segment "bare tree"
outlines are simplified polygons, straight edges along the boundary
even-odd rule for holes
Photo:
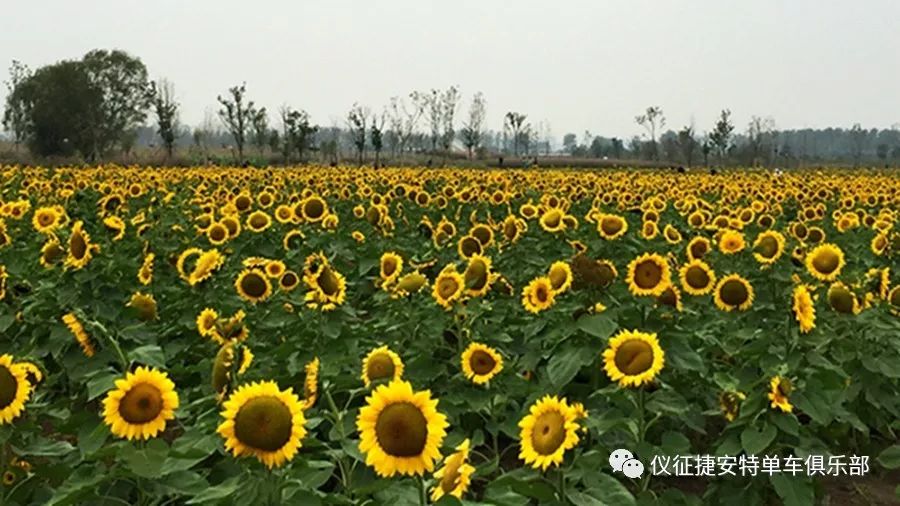
[[[370,138],[373,149],[375,152],[375,166],[376,168],[380,166],[380,157],[383,147],[383,130],[386,119],[386,114],[382,112],[381,116],[373,115],[371,119],[370,134]]]
[[[511,111],[505,114],[504,129],[509,132],[512,139],[514,155],[518,157],[519,146],[522,139],[522,134],[526,126],[527,115]]]
[[[462,140],[467,150],[469,159],[473,158],[473,152],[477,151],[481,144],[483,133],[483,125],[486,113],[486,102],[482,93],[478,92],[473,97],[467,121],[465,122],[461,131]]]
[[[347,122],[352,143],[356,149],[358,154],[358,162],[362,166],[365,153],[367,129],[367,124],[370,113],[369,109],[362,106],[355,102],[347,115]]]
[[[255,103],[246,99],[246,83],[243,83],[239,86],[234,86],[228,90],[229,96],[223,97],[218,95],[217,99],[222,106],[218,113],[220,118],[228,131],[232,136],[236,145],[238,158],[239,160],[243,161],[243,153],[247,134],[250,128],[252,120],[256,114]]]
[[[753,115],[749,123],[747,132],[748,138],[748,143],[751,153],[752,165],[755,166],[760,163],[773,139],[775,126],[774,119],[769,117],[763,118]]]
[[[6,105],[1,123],[5,129],[12,132],[15,150],[17,151],[20,144],[26,140],[30,126],[30,104],[15,91],[32,76],[32,72],[28,67],[17,60],[13,60],[9,70],[10,77],[5,83],[7,90]]]
[[[151,90],[153,97],[153,109],[156,117],[157,127],[157,134],[159,135],[166,150],[167,158],[171,160],[173,155],[178,119],[178,111],[179,107],[174,96],[174,87],[172,83],[164,79],[151,83]]]
[[[414,92],[411,96],[413,100],[419,102],[421,106],[427,115],[430,132],[430,137],[431,151],[436,152],[441,135],[443,108],[440,91],[436,89],[432,89],[431,91],[422,93]]]
[[[851,151],[854,161],[854,166],[859,166],[865,146],[867,132],[862,128],[860,123],[855,123],[849,131],[850,135]]]
[[[677,133],[677,143],[685,162],[688,167],[692,167],[693,156],[698,144],[693,125],[686,125]]]
[[[441,122],[442,126],[441,145],[445,152],[449,152],[455,135],[454,126],[454,120],[460,97],[457,86],[450,86],[446,91],[441,94]]]
[[[408,96],[408,100],[397,97],[391,98],[388,110],[389,128],[392,133],[389,137],[393,138],[392,151],[396,150],[402,153],[410,147],[410,144],[416,132],[418,122],[424,112],[425,102],[419,92],[413,92]]]
[[[665,116],[660,106],[651,106],[646,109],[645,113],[635,117],[635,121],[640,125],[646,129],[650,137],[650,150],[651,158],[658,160],[659,158],[657,143],[657,131],[665,127]]]
[[[725,109],[721,111],[719,120],[716,123],[713,131],[708,134],[708,139],[711,144],[711,150],[713,147],[719,156],[720,163],[724,163],[725,158],[732,146],[732,134],[735,128],[731,120],[731,110]]]

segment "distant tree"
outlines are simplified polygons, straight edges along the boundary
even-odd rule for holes
[[[348,114],[347,119],[348,126],[351,140],[358,153],[358,158],[359,166],[363,164],[365,152],[367,131],[367,122],[371,111],[355,102]]]
[[[151,83],[151,88],[153,99],[153,103],[152,107],[156,117],[157,129],[156,133],[160,136],[167,155],[167,158],[171,160],[174,150],[178,119],[178,111],[179,107],[174,96],[174,87],[168,80],[161,80],[155,83]]]
[[[380,156],[384,146],[383,139],[383,130],[386,118],[385,113],[380,116],[372,115],[370,130],[370,138],[373,149],[375,153],[375,167],[380,167]]]
[[[416,132],[417,124],[424,111],[424,102],[417,91],[409,95],[408,100],[397,97],[391,98],[387,113],[388,117],[389,133],[392,155],[396,155],[398,151],[402,153],[408,148]]]
[[[430,143],[432,153],[437,150],[438,143],[441,137],[441,132],[443,108],[440,91],[433,88],[430,92],[413,92],[412,96],[414,101],[418,102],[426,114],[430,131]]]
[[[658,145],[661,149],[663,156],[662,158],[667,161],[675,161],[679,159],[681,152],[677,133],[671,130],[668,130],[660,135]]]
[[[311,147],[313,143],[313,139],[319,128],[310,124],[310,119],[308,113],[303,110],[295,110],[287,106],[283,106],[280,111],[282,126],[282,153],[286,163],[290,163],[295,153],[299,162],[305,162],[304,155]]]
[[[578,145],[577,140],[577,135],[574,133],[566,133],[563,138],[563,143],[564,151],[569,154],[573,155]]]
[[[722,110],[713,130],[708,136],[712,146],[718,154],[720,163],[724,163],[726,157],[732,145],[732,135],[735,128],[730,119],[731,111],[727,109]]]
[[[515,156],[518,156],[519,146],[523,139],[522,133],[525,132],[527,126],[525,122],[527,118],[527,115],[511,111],[506,113],[504,126],[506,130],[508,130],[512,138],[514,150],[513,151]]]
[[[595,136],[592,141],[589,150],[590,156],[594,158],[601,158],[603,155],[603,142],[600,136]]]
[[[773,142],[775,123],[772,118],[762,118],[758,116],[752,116],[748,127],[747,136],[751,157],[751,162],[754,167],[762,161],[769,149],[769,145]]]
[[[643,114],[636,116],[635,120],[638,124],[646,129],[650,137],[649,149],[651,158],[658,160],[659,158],[656,138],[658,129],[664,128],[665,124],[665,116],[660,106],[649,106]]]
[[[235,142],[238,159],[243,162],[244,148],[249,131],[256,113],[255,103],[246,98],[246,83],[229,88],[228,93],[225,97],[219,95],[217,99],[221,106],[218,112],[220,119]]]
[[[889,145],[885,143],[879,143],[876,148],[876,155],[882,164],[886,164],[890,149]]]
[[[21,93],[17,95],[16,90],[32,76],[32,72],[28,67],[17,60],[13,60],[9,70],[10,77],[5,83],[7,90],[6,105],[4,111],[2,122],[3,127],[13,135],[14,149],[18,152],[19,145],[27,140],[30,124],[30,102],[26,101]]]
[[[442,127],[441,140],[441,147],[446,152],[450,151],[455,134],[454,127],[454,120],[460,97],[457,86],[451,86],[441,94],[441,123]]]
[[[701,144],[701,151],[703,155],[704,159],[704,166],[709,166],[709,156],[712,152],[714,147],[712,142],[707,134],[704,138]]]
[[[640,158],[643,150],[643,142],[639,136],[634,136],[629,140],[629,144],[628,148],[634,158]]]
[[[265,106],[253,111],[251,118],[251,122],[253,137],[253,142],[257,149],[261,155],[265,155],[265,149],[269,143],[269,129],[268,114]]]
[[[93,50],[86,54],[82,60],[84,69],[93,85],[98,88],[102,96],[98,119],[94,126],[96,140],[94,157],[102,156],[117,143],[121,143],[123,134],[143,124],[153,101],[153,96],[146,67],[140,59],[120,50]]]
[[[688,167],[692,167],[694,153],[696,150],[698,145],[693,125],[686,125],[677,133],[677,141],[683,160]]]
[[[611,146],[611,151],[613,158],[617,159],[621,159],[624,147],[622,140],[616,137],[610,138]]]
[[[861,127],[860,123],[855,123],[850,130],[851,153],[854,161],[854,166],[859,166],[865,147],[867,132]]]
[[[468,118],[464,124],[461,133],[463,143],[467,150],[468,156],[471,160],[474,152],[478,150],[482,142],[483,128],[486,112],[486,102],[482,93],[479,92],[474,95],[470,106]]]

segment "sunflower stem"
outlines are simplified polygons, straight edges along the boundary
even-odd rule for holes
[[[566,494],[565,473],[561,467],[557,467],[558,483],[558,490],[560,501],[564,503],[566,502]]]
[[[642,447],[645,440],[647,428],[645,413],[645,393],[643,387],[639,387],[637,395],[637,400],[639,415],[638,436],[637,447]],[[640,490],[645,491],[649,488],[650,476],[648,472],[641,478]]]
[[[419,487],[419,502],[420,506],[427,506],[427,494],[424,477],[422,476],[418,476],[417,479]]]

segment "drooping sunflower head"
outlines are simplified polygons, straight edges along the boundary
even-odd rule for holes
[[[463,278],[468,296],[475,297],[481,297],[489,292],[492,282],[496,276],[491,272],[492,263],[490,258],[480,255],[473,255],[469,259],[466,269],[463,274]]]
[[[391,477],[397,474],[406,475],[420,475],[433,470],[435,461],[440,458],[440,447],[446,434],[447,421],[446,416],[437,411],[438,400],[432,399],[429,391],[415,392],[410,383],[398,380],[377,387],[366,400],[366,406],[361,408],[356,422],[360,437],[359,450],[366,454],[366,462],[381,477]]]
[[[861,310],[860,304],[857,296],[848,286],[838,280],[830,285],[827,294],[827,299],[830,306],[834,311],[845,314],[858,314]]]
[[[72,334],[79,345],[82,349],[84,356],[91,357],[95,354],[95,349],[92,341],[81,322],[75,314],[70,312],[62,316],[62,320],[63,322]]]
[[[695,259],[682,266],[679,272],[680,279],[682,287],[688,294],[698,296],[708,294],[713,288],[716,281],[716,277],[715,273],[710,266],[701,260]]]
[[[271,285],[264,271],[254,268],[252,269],[244,269],[239,275],[235,282],[235,287],[239,296],[248,302],[255,303],[263,301],[271,295],[272,291]]]
[[[65,263],[67,267],[77,270],[83,268],[90,260],[95,252],[99,250],[99,246],[95,245],[91,243],[90,236],[83,228],[83,222],[79,219],[74,225],[71,232],[68,244],[68,252]]]
[[[522,305],[528,311],[536,314],[553,306],[555,302],[556,293],[553,289],[552,281],[547,277],[539,277],[532,280],[522,291]]]
[[[891,311],[896,315],[900,315],[900,284],[891,289],[887,296],[887,300],[890,305]]]
[[[114,389],[109,392],[103,401],[104,411],[104,420],[114,435],[129,439],[148,439],[156,436],[165,429],[167,421],[175,418],[174,410],[179,407],[179,398],[175,390],[175,386],[166,373],[152,368],[139,367],[133,372],[129,372],[124,379],[116,380]]]
[[[204,308],[197,317],[196,322],[196,326],[199,334],[204,337],[212,337],[214,333],[217,321],[219,317],[218,313],[213,308]]]
[[[133,308],[137,317],[142,321],[151,321],[157,319],[157,304],[155,299],[152,294],[145,294],[141,292],[135,292],[131,297],[127,305],[129,307]]]
[[[784,251],[785,245],[785,238],[780,232],[772,230],[767,230],[759,234],[755,240],[753,246],[753,253],[754,257],[760,264],[767,265],[771,265],[780,258]]]
[[[751,284],[744,278],[737,274],[731,274],[719,280],[715,288],[714,300],[717,307],[722,310],[729,312],[734,310],[745,311],[752,306],[754,298],[754,291]]]
[[[566,400],[553,396],[546,396],[536,401],[530,408],[528,414],[519,422],[521,447],[519,457],[525,464],[537,469],[545,470],[551,466],[558,466],[563,462],[565,451],[575,447],[579,441],[578,431],[580,427],[578,421],[578,411],[568,404]]]
[[[656,334],[637,331],[622,330],[610,340],[607,348],[603,353],[605,371],[611,380],[618,382],[620,387],[638,387],[644,384],[649,384],[664,367],[664,353],[659,344]]]
[[[723,415],[729,422],[734,421],[737,417],[739,415],[741,403],[746,399],[746,395],[742,392],[730,390],[726,390],[721,392],[719,396],[719,405]]]
[[[282,391],[274,381],[266,381],[243,385],[233,392],[223,405],[222,416],[224,420],[216,430],[225,440],[225,448],[232,453],[234,457],[252,456],[269,468],[278,467],[293,459],[301,445],[301,441],[306,434],[305,421],[302,404],[291,388]]]
[[[22,414],[25,408],[25,404],[31,391],[31,385],[27,377],[27,370],[20,365],[15,363],[11,355],[5,354],[0,357],[0,426],[7,424]]]
[[[59,241],[56,237],[51,235],[42,247],[41,252],[40,264],[47,269],[52,268],[66,255],[66,250],[61,246]]]
[[[670,284],[670,269],[666,258],[656,253],[645,253],[629,262],[627,278],[629,289],[634,296],[648,296],[655,297],[660,295]]]
[[[564,293],[571,287],[573,279],[573,274],[572,269],[568,263],[564,261],[555,261],[550,267],[547,276],[550,279],[552,288],[558,294]]]
[[[474,383],[479,385],[487,383],[503,369],[503,361],[502,357],[495,349],[480,343],[471,343],[461,355],[461,364],[464,375]]]
[[[460,499],[467,492],[475,468],[468,463],[470,447],[470,439],[466,439],[456,447],[456,451],[444,459],[443,467],[434,473],[436,484],[432,490],[431,499],[434,503],[445,495],[450,495]]]
[[[770,387],[768,397],[772,408],[776,408],[786,413],[792,412],[793,407],[789,400],[790,395],[793,389],[792,382],[787,378],[780,376],[776,376],[770,379]]]
[[[815,326],[815,310],[813,298],[808,286],[800,284],[793,289],[793,303],[792,308],[795,319],[798,323],[802,333],[809,333]]]
[[[253,360],[253,356],[248,347],[234,340],[228,340],[221,346],[215,358],[212,373],[212,385],[214,390],[218,395],[220,399],[229,390],[236,369],[237,374],[243,374],[249,367]]]
[[[807,269],[810,274],[821,281],[829,282],[835,280],[845,265],[844,255],[842,250],[837,245],[826,243],[818,246],[812,250],[806,255],[805,264]]]
[[[386,346],[381,346],[370,351],[363,360],[361,377],[366,387],[370,386],[374,383],[389,382],[401,379],[404,369],[404,365],[398,354],[391,350]]]
[[[403,260],[401,256],[393,251],[390,251],[383,254],[380,259],[380,276],[382,281],[382,285],[386,287],[395,281],[399,277],[402,272],[403,266]]]
[[[318,396],[318,381],[320,366],[320,361],[318,357],[314,357],[310,362],[305,365],[303,409],[306,410],[312,408],[316,403]]]

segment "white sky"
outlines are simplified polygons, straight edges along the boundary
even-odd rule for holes
[[[153,77],[173,80],[185,123],[198,125],[228,87],[246,80],[251,98],[274,113],[283,103],[307,110],[319,125],[341,124],[355,100],[379,111],[394,94],[458,84],[464,96],[462,117],[474,92],[483,91],[488,101],[488,126],[499,129],[506,110],[525,112],[534,124],[548,120],[558,140],[566,131],[625,137],[642,131],[633,118],[649,105],[661,105],[672,129],[694,121],[700,130],[708,130],[721,107],[731,108],[739,130],[744,130],[751,114],[774,117],[779,128],[844,126],[859,122],[865,127],[887,128],[900,120],[900,0],[570,0],[458,0],[451,2],[420,0],[237,1],[233,0],[39,0],[7,2],[2,8],[5,29],[0,30],[0,67],[17,58],[33,67],[80,56],[92,48],[122,48],[142,58]]]

